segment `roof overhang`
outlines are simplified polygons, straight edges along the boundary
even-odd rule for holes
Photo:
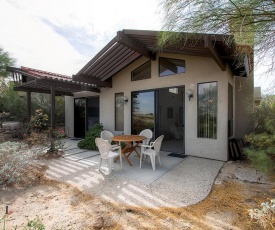
[[[234,42],[233,36],[212,34],[202,34],[176,33],[178,38],[177,42],[168,42],[164,45],[160,46],[158,41],[161,31],[128,30],[121,30],[123,31],[118,31],[116,36],[92,59],[75,75],[73,76],[73,80],[99,85],[103,87],[112,87],[112,77],[120,71],[142,56],[148,58],[149,60],[156,61],[156,52],[169,53],[198,56],[209,57],[213,58],[222,71],[226,71],[226,63],[228,63],[232,70],[234,75],[239,76],[247,76],[245,69],[240,60],[236,60],[235,56],[236,52],[236,45]]]
[[[62,75],[56,74],[34,69],[23,67],[19,68],[11,67],[7,67],[6,70],[12,73],[13,79],[15,84],[14,89],[16,91],[20,91],[42,93],[51,94],[51,90],[53,86],[55,90],[55,95],[60,96],[64,95],[71,96],[76,92],[87,91],[99,93],[100,91],[96,85],[81,82],[73,81],[72,78]]]

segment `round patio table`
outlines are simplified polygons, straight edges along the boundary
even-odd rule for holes
[[[112,140],[116,142],[119,145],[121,145],[121,142],[124,142],[126,145],[122,150],[121,152],[123,156],[132,167],[131,161],[130,163],[129,157],[134,150],[138,156],[139,158],[140,156],[141,155],[137,152],[136,148],[139,144],[141,142],[147,138],[145,136],[135,135],[119,135],[121,136],[116,136],[112,137]],[[115,160],[115,163],[118,159],[118,156]]]

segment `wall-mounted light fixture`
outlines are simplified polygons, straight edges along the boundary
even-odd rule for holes
[[[128,98],[125,96],[123,96],[124,103],[125,105],[128,101]]]
[[[187,97],[188,96],[190,102],[190,98],[194,97],[193,96],[193,91],[190,89],[189,88],[186,92]]]

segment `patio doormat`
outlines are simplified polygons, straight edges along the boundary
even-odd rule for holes
[[[72,138],[69,140],[82,140],[82,138]]]
[[[168,156],[182,158],[186,158],[187,156],[187,155],[179,153],[171,153],[166,156]]]

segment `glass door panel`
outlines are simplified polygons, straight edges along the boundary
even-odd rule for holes
[[[184,105],[184,87],[177,87],[171,88],[160,89],[156,91],[156,136],[164,135],[164,140],[161,149],[165,151],[170,151],[180,153],[184,153],[184,109],[183,111]]]
[[[85,132],[86,108],[86,99],[84,98],[76,98],[74,101],[74,137],[78,137],[81,138],[85,136]]]
[[[145,92],[134,92],[133,91],[131,100],[132,102],[132,134],[139,134],[142,130],[147,129],[151,129],[154,133],[154,118],[155,114],[154,107],[154,91],[147,91]]]

